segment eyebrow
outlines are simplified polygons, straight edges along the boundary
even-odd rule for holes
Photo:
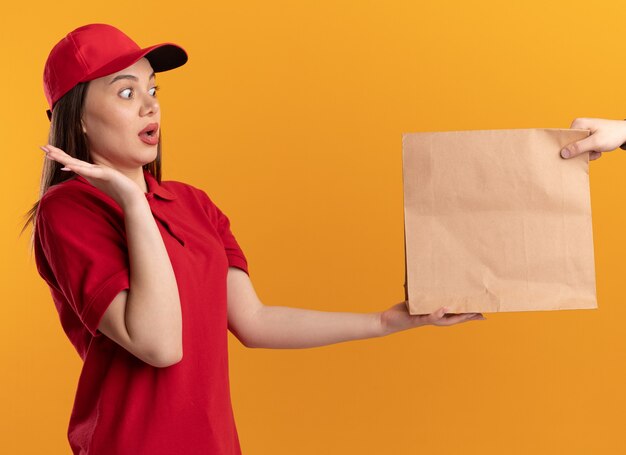
[[[115,81],[123,79],[131,79],[137,81],[138,81],[138,78],[136,76],[132,75],[117,75],[119,76],[115,76],[110,82],[109,85],[114,83]],[[150,79],[152,79],[154,76],[155,78],[155,72],[152,72],[149,78]]]

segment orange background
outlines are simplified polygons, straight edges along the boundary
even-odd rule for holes
[[[90,22],[107,22],[120,28],[143,46],[165,41],[180,43],[191,56],[185,67],[158,75],[164,132],[164,179],[185,181],[205,189],[230,218],[234,232],[249,260],[252,280],[263,303],[332,311],[379,312],[403,300],[404,273],[401,138],[403,132],[501,128],[568,127],[575,117],[626,118],[624,37],[626,4],[617,1],[435,2],[399,1],[235,2],[59,2],[13,2],[3,6],[0,21],[2,106],[0,113],[3,163],[0,174],[3,213],[0,324],[2,367],[0,390],[0,452],[10,454],[69,454],[66,431],[81,363],[63,332],[46,284],[40,279],[27,249],[30,231],[18,238],[23,215],[36,200],[48,125],[41,79],[44,62],[52,46],[70,30]],[[620,150],[590,164],[598,303],[598,310],[487,314],[487,320],[445,328],[429,326],[384,337],[304,350],[249,350],[230,337],[230,370],[234,410],[244,454],[553,454],[626,453],[623,429],[626,414],[623,283],[626,157]]]

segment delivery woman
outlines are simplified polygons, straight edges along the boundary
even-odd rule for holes
[[[49,106],[50,127],[49,144],[41,148],[45,153],[40,199],[30,212],[37,269],[49,286],[64,331],[84,362],[69,423],[68,438],[74,454],[241,454],[231,403],[228,376],[227,329],[246,346],[269,348],[303,348],[384,335],[428,324],[445,326],[483,317],[479,314],[448,315],[443,308],[430,315],[410,316],[403,301],[382,312],[368,314],[327,312],[264,305],[258,298],[249,279],[247,260],[232,233],[228,219],[202,189],[178,181],[161,181],[161,113],[156,93],[155,73],[174,69],[188,61],[184,49],[170,42],[142,49],[119,29],[103,24],[91,24],[73,30],[52,49],[44,69],[44,87]]]

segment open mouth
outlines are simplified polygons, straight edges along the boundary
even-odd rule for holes
[[[143,135],[152,136],[156,135],[156,134],[158,130],[158,123],[151,123],[146,126],[143,130],[138,133],[140,136]]]
[[[142,130],[138,134],[139,138],[144,142],[150,145],[155,145],[158,140],[158,135],[159,127],[158,123],[152,123],[148,125]]]

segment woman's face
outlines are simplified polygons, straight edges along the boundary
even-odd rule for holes
[[[156,84],[153,69],[146,58],[142,58],[134,64],[119,72],[90,81],[88,85],[82,116],[82,126],[86,136],[92,160],[97,164],[104,164],[117,169],[133,170],[155,160],[157,153],[158,136],[160,132],[160,113],[159,104],[156,98]]]

